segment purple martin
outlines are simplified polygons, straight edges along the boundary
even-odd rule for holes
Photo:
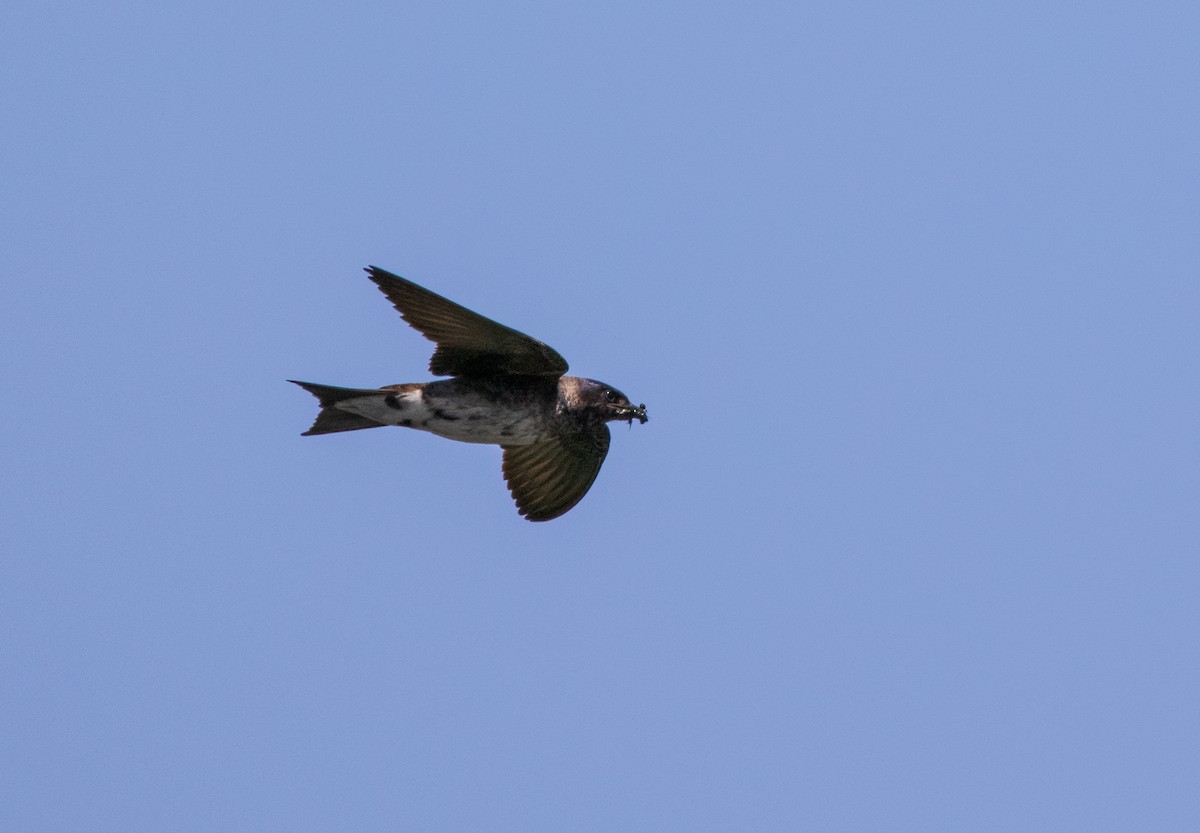
[[[565,514],[585,496],[598,474],[611,442],[607,421],[648,422],[645,405],[634,406],[618,389],[595,380],[565,375],[569,364],[548,345],[476,313],[399,276],[373,266],[364,270],[410,326],[437,345],[428,367],[432,374],[452,378],[421,383],[404,383],[369,389],[337,387],[289,380],[316,396],[321,409],[307,436],[394,425],[423,430],[457,441],[500,445],[503,450],[502,471],[520,514],[530,521],[547,521]]]

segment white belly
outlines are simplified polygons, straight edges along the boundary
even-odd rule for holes
[[[464,442],[507,445],[525,445],[534,442],[544,434],[544,415],[532,409],[498,408],[496,404],[480,398],[458,396],[448,397],[419,389],[385,395],[379,394],[344,400],[335,404],[338,409],[370,419],[384,425],[394,425],[427,431],[447,438]]]

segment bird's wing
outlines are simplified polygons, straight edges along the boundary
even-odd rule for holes
[[[584,431],[559,435],[530,445],[503,447],[503,474],[521,515],[532,521],[546,521],[563,515],[585,496],[598,474],[609,448],[610,434],[606,425],[598,423]]]
[[[568,370],[568,364],[555,350],[537,340],[476,313],[403,278],[373,266],[366,269],[371,279],[412,327],[437,345],[428,367],[434,375],[485,375],[504,374],[550,376],[561,376]]]

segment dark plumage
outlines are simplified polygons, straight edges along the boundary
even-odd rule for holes
[[[582,499],[594,481],[608,452],[610,437],[607,421],[647,422],[645,405],[633,406],[623,393],[598,381],[565,375],[569,365],[552,347],[480,315],[403,278],[373,266],[367,273],[409,324],[437,346],[429,364],[431,373],[451,378],[424,383],[409,383],[370,389],[344,388],[294,381],[317,398],[322,409],[306,436],[394,425],[415,428],[460,441],[497,444],[503,448],[503,473],[521,515],[534,522],[560,517]]]

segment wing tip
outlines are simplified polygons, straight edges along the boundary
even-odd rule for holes
[[[377,284],[381,284],[393,280],[403,280],[398,276],[380,267],[369,265],[362,270],[367,273],[369,279]]]

